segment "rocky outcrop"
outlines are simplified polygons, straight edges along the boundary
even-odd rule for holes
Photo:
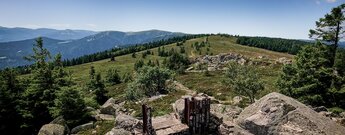
[[[38,135],[62,135],[67,134],[67,131],[65,131],[65,127],[59,124],[47,124],[43,125],[39,131]]]
[[[340,126],[330,119],[319,114],[305,105],[299,102],[292,98],[274,92],[267,95],[262,98],[246,108],[240,113],[239,117],[235,120],[238,125],[242,128],[248,131],[253,134],[260,135],[265,135],[269,134],[273,135],[282,134],[305,134],[312,135],[316,134],[335,135],[341,135],[345,133],[345,127]]]

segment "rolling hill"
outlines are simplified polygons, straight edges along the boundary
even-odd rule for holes
[[[17,28],[11,28],[1,27],[0,25],[0,42],[7,42],[14,41],[25,40],[39,37],[39,36],[51,38],[55,39],[66,40],[79,39],[88,36],[96,34],[98,32],[83,30],[73,30],[69,29],[63,30],[50,29],[46,28],[32,29],[16,27]]]
[[[183,33],[179,33],[163,31],[155,30],[149,30],[151,31],[131,32],[109,31],[102,32],[76,40],[59,40],[46,37],[43,38],[44,46],[54,55],[60,52],[63,56],[63,59],[69,59],[77,57],[84,55],[98,52],[117,47],[124,47],[132,45],[150,42],[169,38],[184,35]],[[35,39],[27,39],[29,40],[16,41],[10,42],[0,43],[0,68],[11,67],[25,65],[30,63],[24,60],[23,57],[28,55],[28,54],[32,53],[32,46],[35,42]]]

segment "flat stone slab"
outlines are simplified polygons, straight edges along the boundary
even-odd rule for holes
[[[152,125],[155,130],[157,135],[166,135],[183,132],[188,131],[188,126],[180,122],[181,121],[177,119],[174,114],[169,114],[167,115],[161,116],[153,118],[152,121]]]

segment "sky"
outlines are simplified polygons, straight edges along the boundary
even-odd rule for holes
[[[204,33],[226,33],[235,35],[250,36],[258,36],[277,37],[295,39],[308,39],[309,29],[315,28],[315,21],[331,11],[331,9],[345,2],[345,0],[0,0],[0,26],[9,27],[42,28],[67,29],[78,29],[98,31],[106,31],[110,30],[119,31],[139,31],[155,29],[177,32],[181,32],[193,34]]]

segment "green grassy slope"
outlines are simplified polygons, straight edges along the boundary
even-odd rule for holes
[[[131,54],[117,57],[115,62],[110,62],[110,59],[107,59],[90,63],[68,67],[67,69],[72,72],[72,77],[79,87],[85,87],[86,84],[89,78],[89,70],[91,66],[95,67],[96,72],[100,72],[103,78],[106,74],[106,71],[110,68],[115,68],[119,70],[121,75],[126,72],[133,72],[134,68],[133,69],[134,64],[137,60],[142,59],[141,56],[142,51],[137,53],[136,58],[132,58]],[[231,90],[227,89],[220,83],[223,78],[221,71],[211,72],[211,76],[205,76],[201,73],[187,73],[183,75],[177,75],[175,79],[188,87],[199,92],[203,92],[214,96],[219,99],[227,101],[231,99],[234,95]],[[238,53],[250,58],[251,57],[265,56],[269,59],[277,59],[281,57],[292,59],[293,55],[266,50],[252,47],[244,46],[235,43],[236,39],[232,37],[211,36],[209,37],[210,49],[209,53],[215,55],[221,53]],[[272,91],[276,91],[277,90],[274,84],[279,72],[280,66],[270,67],[271,66],[263,67],[258,67],[262,79],[265,83],[265,90],[258,95],[259,97]],[[119,100],[124,100],[124,96],[126,85],[124,82],[113,86],[108,86],[105,88],[109,91],[109,95]],[[187,54],[191,58],[200,56],[199,52],[198,52],[190,46],[196,42],[205,41],[206,37],[187,40],[184,45]],[[144,59],[145,63],[149,60],[159,60],[161,63],[164,58],[157,55],[157,48],[149,49],[154,52],[154,55],[149,55]],[[164,102],[157,101],[154,104],[170,104],[166,101],[174,101],[172,99],[177,99],[181,95],[178,92],[171,95],[177,95],[174,97],[170,96],[166,97]],[[179,47],[174,44],[165,45],[165,50],[168,51],[173,48],[179,52]],[[206,47],[202,47],[201,55],[205,55],[206,51]],[[158,112],[159,115],[169,111],[169,109],[162,112]],[[88,91],[82,92],[87,95]],[[162,105],[162,109],[167,106]]]
[[[176,80],[193,90],[205,93],[225,102],[229,102],[236,95],[229,89],[225,88],[221,83],[224,78],[222,71],[210,72],[210,76],[204,76],[203,73],[189,73],[175,76]],[[131,54],[120,56],[115,58],[116,61],[112,62],[108,59],[69,67],[66,69],[72,72],[72,77],[78,87],[85,87],[89,79],[89,71],[91,66],[95,67],[96,72],[100,72],[103,78],[106,74],[106,71],[110,68],[115,68],[119,70],[121,75],[126,72],[134,72],[134,63],[138,60],[143,58],[141,56],[144,51],[136,53],[137,58],[132,58]],[[238,53],[250,58],[255,58],[259,56],[265,56],[269,59],[276,59],[284,57],[291,59],[295,56],[289,54],[270,51],[268,50],[245,46],[236,44],[236,39],[232,37],[211,36],[208,38],[210,45],[210,49],[208,53],[211,54],[216,55],[220,53]],[[279,74],[281,66],[277,65],[278,66],[256,66],[265,84],[265,90],[259,93],[256,97],[260,97],[273,91],[278,91],[274,84]],[[153,108],[153,116],[163,115],[172,112],[171,104],[186,93],[183,91],[174,91],[167,96],[155,101],[146,103]],[[128,84],[124,83],[105,87],[109,92],[109,96],[121,101],[125,101],[125,90]],[[183,45],[189,58],[200,57],[200,53],[190,46],[196,42],[201,42],[206,40],[206,37],[188,40]],[[149,49],[154,52],[154,55],[149,55],[144,59],[145,63],[149,60],[155,61],[158,60],[162,62],[164,58],[157,55],[158,53],[158,48]],[[126,107],[136,110],[135,115],[140,116],[140,105],[133,102],[127,102]],[[106,123],[98,123],[102,128],[98,129],[100,134],[107,132],[112,128],[112,124]],[[173,47],[178,52],[180,47],[175,44],[164,45],[165,49],[167,52]],[[202,47],[201,55],[206,55],[206,47]],[[91,134],[91,129],[82,133],[80,134]],[[82,91],[86,96],[90,96],[88,91]]]

